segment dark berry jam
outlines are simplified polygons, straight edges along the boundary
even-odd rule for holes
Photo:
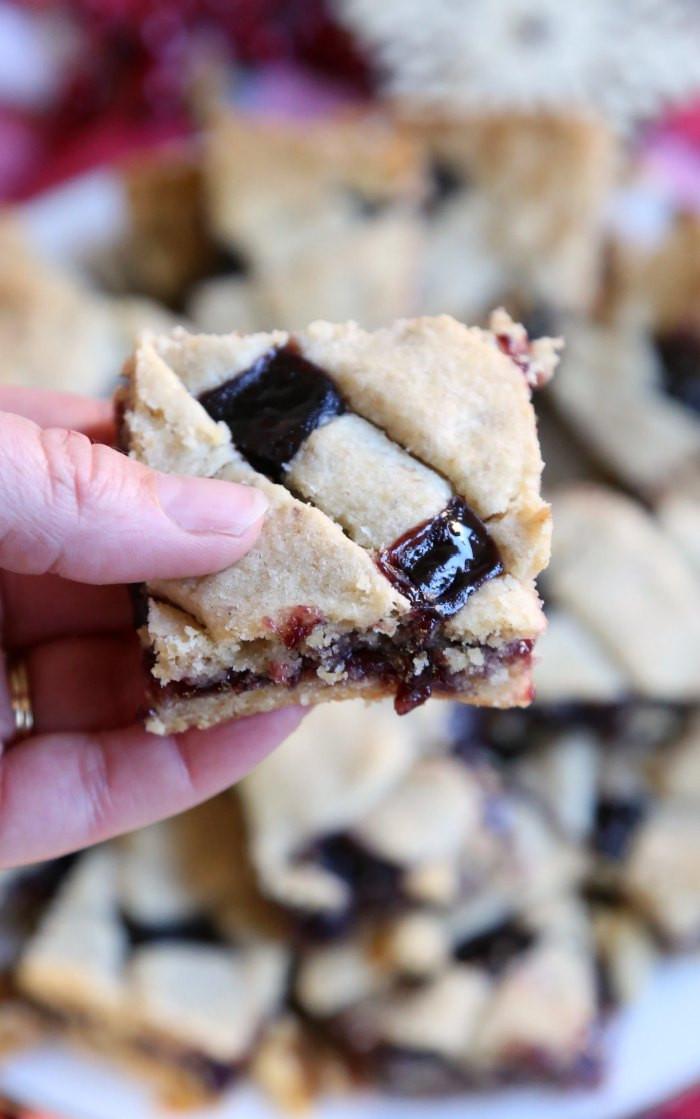
[[[526,709],[503,710],[458,706],[452,717],[453,749],[457,755],[469,759],[491,754],[500,762],[515,761],[529,751],[554,742],[564,731],[579,730],[590,732],[609,747],[644,744],[658,748],[675,739],[689,723],[690,710],[683,705],[659,703],[635,698],[607,704],[577,703],[539,704]]]
[[[634,833],[645,815],[646,805],[642,799],[609,799],[601,800],[597,808],[593,841],[596,850],[601,854],[611,859],[620,860],[624,858],[628,850]]]
[[[133,583],[128,585],[128,589],[132,612],[132,616],[134,628],[138,629],[147,624],[148,620],[149,606],[149,598],[144,584],[140,583]]]
[[[497,651],[483,647],[484,663],[478,670],[467,674],[454,674],[444,659],[441,647],[432,644],[414,624],[414,618],[402,625],[397,642],[391,637],[376,636],[372,646],[356,645],[351,634],[339,640],[323,662],[328,671],[347,673],[348,681],[357,682],[366,680],[379,681],[395,689],[395,706],[398,714],[406,714],[424,702],[433,693],[445,696],[469,686],[469,676],[477,679],[488,675],[496,665],[508,665],[531,660],[533,641],[518,641]],[[319,661],[313,657],[302,655],[292,665],[268,666],[266,675],[258,675],[246,670],[239,672],[231,670],[211,680],[199,681],[184,679],[161,686],[151,682],[152,714],[163,695],[186,699],[229,692],[239,694],[274,683],[291,688],[306,680],[315,680]],[[415,671],[415,656],[426,657],[425,668],[417,677]],[[462,753],[462,742],[456,742],[455,752]]]
[[[385,197],[373,196],[361,191],[349,190],[346,194],[357,213],[362,219],[372,220],[386,214],[390,205],[389,199]]]
[[[461,498],[454,498],[443,512],[409,532],[379,554],[378,563],[381,570],[421,611],[430,610],[443,619],[458,612],[473,592],[487,580],[503,572],[503,567],[498,551],[485,526]]]
[[[426,204],[426,212],[429,217],[433,217],[451,200],[469,185],[463,174],[445,159],[435,158],[430,165],[430,186],[428,198]]]
[[[433,675],[429,670],[417,677],[398,681],[394,704],[397,715],[403,715],[408,714],[429,699],[433,692],[434,680]]]
[[[217,945],[223,943],[222,937],[210,919],[204,915],[195,915],[178,920],[158,923],[146,923],[135,918],[123,910],[121,914],[122,923],[127,933],[132,949],[149,944],[168,942],[186,942],[211,945]]]
[[[278,481],[303,442],[312,431],[344,411],[344,404],[336,387],[324,371],[301,356],[292,343],[267,352],[246,371],[200,397],[200,402],[212,418],[228,425],[235,445],[255,469]]]
[[[401,886],[401,869],[394,864],[374,855],[348,836],[340,834],[327,837],[319,843],[316,854],[320,865],[344,881],[351,889],[353,908],[365,908],[399,901],[402,895]]]
[[[530,949],[535,944],[535,934],[515,920],[511,920],[465,941],[457,948],[456,957],[460,962],[479,965],[489,970],[492,974],[496,975],[503,971],[515,958]]]
[[[667,334],[656,338],[657,351],[661,360],[665,390],[668,394],[696,412],[700,414],[700,334],[686,330]]]
[[[266,619],[268,626],[280,639],[286,647],[293,650],[299,648],[306,640],[316,626],[325,622],[325,617],[321,611],[314,607],[300,605],[290,610],[283,622],[278,620]]]
[[[510,334],[497,334],[496,340],[501,351],[513,361],[524,374],[529,383],[531,383],[532,365],[532,354],[529,340],[527,336],[521,339],[516,339]]]

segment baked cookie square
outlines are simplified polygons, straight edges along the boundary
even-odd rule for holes
[[[338,321],[352,318],[369,328],[416,311],[418,267],[422,241],[419,209],[423,192],[423,169],[419,147],[377,114],[356,113],[321,119],[299,120],[259,118],[222,110],[213,116],[207,133],[204,170],[209,222],[218,242],[247,261],[259,317],[257,329],[301,329],[312,316]],[[219,288],[219,300],[225,298],[226,287]],[[239,325],[231,319],[229,329]]]
[[[156,1083],[169,1103],[182,1106],[219,1093],[241,1075],[268,1022],[274,1018],[286,991],[288,951],[259,917],[244,880],[245,853],[241,848],[234,800],[225,795],[178,818],[97,847],[79,856],[22,952],[15,972],[18,988],[41,1020],[64,1037],[123,1062]]]
[[[472,749],[479,734],[465,731],[455,708],[433,702],[400,720],[386,703],[368,706],[359,701],[317,708],[279,749],[240,784],[240,796],[247,825],[250,856],[261,892],[291,913],[305,941],[342,936],[379,916],[387,925],[384,963],[416,972],[443,960],[446,914],[458,908],[463,922],[486,915],[496,923],[532,900],[572,890],[581,879],[584,865],[574,840],[553,824],[537,799],[509,785],[498,755]]]
[[[312,704],[326,699],[394,697],[398,712],[408,711],[433,694],[472,703],[505,706],[530,702],[532,646],[545,624],[534,583],[549,555],[550,513],[540,494],[541,464],[530,392],[555,366],[557,345],[550,338],[533,341],[501,311],[493,315],[492,330],[470,329],[445,316],[401,321],[370,334],[357,325],[316,322],[302,332],[197,337],[178,329],[169,337],[142,336],[119,398],[123,449],[158,470],[225,479],[258,487],[268,498],[269,508],[257,545],[236,565],[211,577],[150,582],[143,590],[144,622],[139,632],[153,666],[150,729],[162,734],[292,703]]]
[[[546,394],[558,414],[596,464],[609,476],[653,502],[689,483],[700,473],[700,331],[690,327],[653,335],[630,314],[613,323],[596,323],[579,317],[561,322],[567,343],[560,371]]]
[[[43,259],[33,248],[19,221],[0,214],[0,383],[98,396],[112,393],[124,360],[133,346],[139,329],[169,330],[176,322],[163,308],[148,299],[135,297],[111,297],[94,290],[80,278]]]
[[[614,139],[601,121],[583,116],[509,112],[482,116],[405,118],[407,132],[423,145],[431,184],[425,209],[426,239],[421,280],[421,310],[428,314],[444,310],[461,319],[473,320],[502,299],[508,305],[528,309],[539,304],[565,308],[587,308],[595,298],[602,271],[604,205],[614,169]]]
[[[427,1097],[508,1083],[543,1081],[571,1087],[594,1083],[600,1074],[602,1017],[595,948],[586,911],[576,896],[564,894],[538,902],[505,921],[486,914],[480,926],[457,910],[446,915],[441,927],[444,956],[423,974],[388,967],[384,952],[389,930],[378,921],[333,943],[309,947],[301,956],[296,974],[295,999],[306,1017],[373,1081],[393,1093],[414,1097]],[[407,939],[417,934],[421,916],[406,918],[402,932]]]
[[[226,252],[215,240],[209,227],[205,199],[201,149],[196,146],[182,144],[153,152],[131,156],[120,169],[126,204],[126,228],[120,241],[114,248],[109,266],[115,274],[112,278],[121,290],[140,293],[160,301],[169,306],[180,308],[194,286],[212,274],[236,270],[242,263]]]
[[[588,699],[603,703],[626,695],[667,702],[690,703],[700,699],[700,581],[691,561],[655,516],[635,500],[604,486],[583,483],[554,492],[552,501],[557,527],[551,564],[543,580],[543,592],[549,607],[568,622],[555,621],[557,641],[549,651],[544,644],[539,676],[550,699],[568,702]],[[582,674],[578,691],[565,666],[568,659],[591,660],[596,646],[600,653],[595,670],[598,684]],[[573,650],[577,642],[580,656]]]

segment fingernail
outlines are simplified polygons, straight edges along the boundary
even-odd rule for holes
[[[159,474],[157,484],[160,503],[167,516],[188,532],[209,533],[220,533],[240,537],[261,518],[269,504],[264,495],[255,487],[217,480],[177,477]]]

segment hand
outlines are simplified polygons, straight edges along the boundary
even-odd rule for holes
[[[67,852],[186,809],[233,784],[295,728],[301,716],[298,710],[279,711],[177,736],[159,737],[148,734],[137,721],[144,708],[144,671],[125,584],[157,577],[179,577],[214,572],[238,560],[256,540],[266,502],[256,489],[221,481],[161,476],[103,444],[112,438],[109,404],[77,397],[0,387],[0,628],[3,661],[21,652],[28,669],[35,722],[34,734],[4,750],[15,732],[6,672],[0,671],[0,865],[18,865]]]

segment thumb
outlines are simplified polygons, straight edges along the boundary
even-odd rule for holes
[[[239,559],[255,541],[267,501],[257,489],[224,481],[162,475],[104,445],[93,445],[86,436],[59,428],[43,430],[23,417],[0,412],[0,567],[22,574],[51,573],[85,583],[116,583],[199,575],[218,571]]]

